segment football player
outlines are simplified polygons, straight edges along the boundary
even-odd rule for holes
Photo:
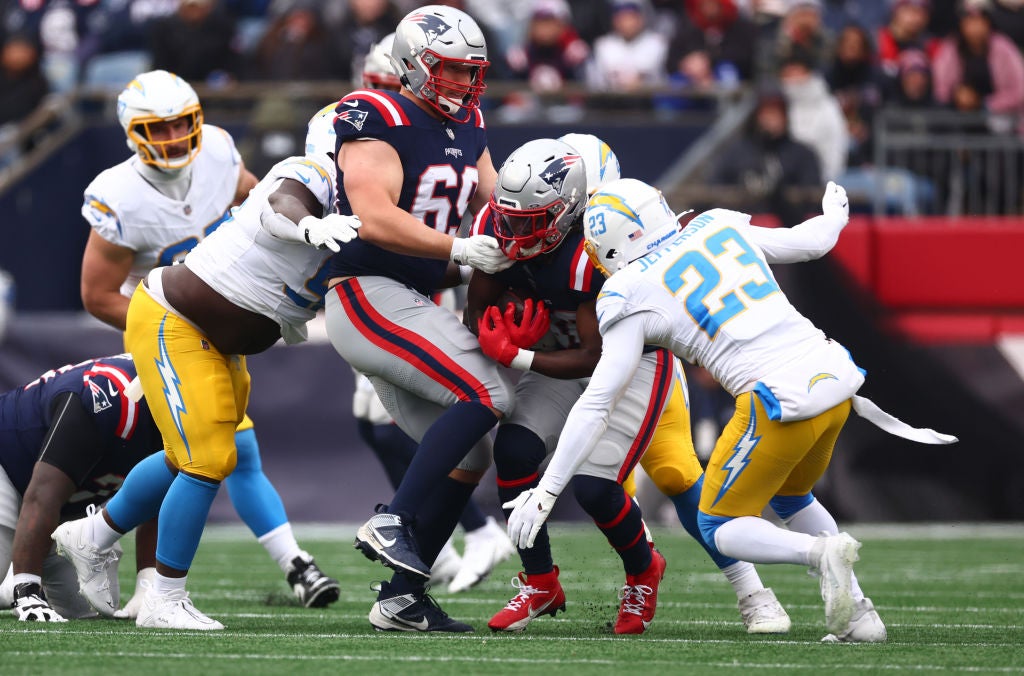
[[[464,554],[460,556],[449,537],[432,565],[429,582],[432,587],[447,585],[449,592],[456,593],[470,589],[485,579],[496,565],[510,557],[514,550],[503,527],[491,517],[485,515],[475,500],[470,498],[458,522],[465,532]],[[364,375],[356,372],[356,386],[353,402],[353,409],[361,438],[368,444],[381,462],[392,485],[397,489],[419,444],[396,425],[377,395],[372,384]],[[373,45],[364,62],[361,85],[368,89],[382,89],[398,92],[401,85],[389,57],[394,44],[394,32]],[[454,294],[446,290],[439,303],[443,305]],[[453,310],[454,302],[448,305]]]
[[[63,520],[76,519],[95,510],[94,504],[117,492],[129,471],[139,463],[163,463],[162,439],[145,402],[129,395],[127,391],[137,372],[129,354],[94,359],[49,371],[22,387],[0,395],[0,570],[8,571],[0,590],[0,607],[11,607],[18,620],[52,622],[91,617],[98,615],[80,593],[75,568],[61,556],[50,553],[50,534]],[[116,566],[122,551],[117,546],[98,557],[101,573],[83,581],[82,585],[104,587],[102,592],[113,604],[102,609],[109,616],[118,608],[119,590]]]
[[[311,120],[305,156],[289,158],[275,165],[239,208],[215,231],[198,243],[179,265],[154,268],[134,292],[128,310],[125,344],[135,357],[141,384],[165,443],[168,465],[178,471],[154,472],[140,479],[152,498],[121,521],[110,504],[95,517],[62,525],[53,537],[68,550],[81,541],[103,553],[125,532],[160,512],[160,525],[154,578],[146,591],[136,621],[139,626],[184,629],[223,629],[223,625],[195,609],[184,586],[209,510],[221,482],[231,474],[236,462],[235,427],[243,420],[250,387],[245,355],[261,352],[283,337],[288,344],[306,340],[306,324],[323,302],[323,265],[330,251],[355,238],[358,218],[334,214],[333,114],[316,116]],[[332,601],[338,598],[337,582],[319,573],[308,554],[300,553],[288,581]],[[80,578],[96,563],[87,556],[74,556]],[[89,599],[95,605],[104,599]]]
[[[789,229],[754,228],[748,215],[717,208],[700,214],[680,232],[678,219],[657,190],[639,181],[621,178],[591,196],[584,217],[585,248],[595,268],[607,277],[596,306],[602,342],[601,356],[588,387],[570,412],[550,463],[536,487],[520,498],[509,520],[510,537],[522,547],[531,547],[563,488],[594,453],[649,345],[670,349],[678,357],[702,364],[735,399],[736,409],[712,453],[700,498],[699,525],[708,546],[727,556],[750,562],[806,564],[819,576],[829,640],[868,642],[885,641],[886,629],[852,573],[861,543],[839,531],[834,519],[810,491],[827,466],[837,437],[851,408],[888,431],[929,443],[952,443],[956,438],[907,426],[855,394],[865,379],[846,350],[821,332],[788,302],[767,264],[807,261],[829,252],[849,218],[845,190],[830,181],[822,201],[823,214]],[[768,505],[790,526],[787,531],[759,517]]]
[[[117,115],[133,157],[99,174],[86,189],[82,212],[92,229],[83,257],[81,287],[83,304],[90,313],[118,329],[125,330],[129,299],[143,277],[153,268],[179,262],[193,247],[231,217],[230,209],[244,200],[257,180],[245,167],[228,132],[204,123],[201,105],[191,85],[174,74],[160,70],[139,74],[118,97]],[[307,606],[323,607],[338,597],[337,583],[323,574],[295,539],[280,496],[263,471],[252,420],[245,416],[236,434],[237,464],[225,481],[234,508],[280,568],[301,602]],[[137,594],[121,614],[135,618],[142,597]],[[160,485],[162,474],[153,479]]]
[[[357,530],[357,546],[365,555],[395,569],[393,579],[383,582],[369,618],[378,630],[471,632],[471,626],[451,619],[426,593],[425,585],[438,552],[450,536],[475,486],[491,462],[488,432],[509,407],[510,393],[495,364],[481,353],[475,339],[454,314],[432,302],[434,290],[458,284],[471,267],[492,272],[511,264],[491,236],[455,237],[465,213],[478,211],[486,202],[495,178],[479,104],[488,63],[484,36],[471,16],[449,6],[429,5],[410,12],[397,26],[391,59],[402,84],[401,91],[357,90],[340,100],[336,115],[339,212],[357,214],[362,222],[360,237],[331,259],[326,304],[326,330],[337,352],[353,367],[367,375],[396,423],[420,444],[392,500]]]
[[[536,483],[541,462],[553,449],[568,410],[583,391],[601,352],[601,343],[594,306],[603,278],[595,273],[583,252],[582,211],[578,177],[583,173],[587,195],[620,175],[618,160],[607,144],[592,135],[573,134],[556,141],[536,141],[519,148],[501,168],[489,215],[478,217],[474,231],[497,231],[503,248],[520,263],[497,275],[477,274],[471,282],[469,321],[474,322],[506,286],[528,288],[532,294],[552,304],[554,348],[535,356],[528,373],[517,382],[515,413],[501,422],[494,446],[501,502],[510,502]],[[682,525],[703,546],[697,523],[697,508],[704,474],[693,449],[689,427],[685,379],[676,360],[671,396],[639,461],[661,491],[672,499]],[[563,606],[565,597],[558,580],[545,529],[540,536],[541,546],[519,550],[525,571],[514,583],[520,591],[488,624],[493,630],[520,631],[537,615],[536,610]],[[750,633],[781,633],[789,630],[790,620],[770,589],[765,588],[752,564],[708,552],[734,588],[745,625]],[[500,360],[508,329],[515,329],[514,319],[508,315],[481,328],[481,343],[486,353]],[[644,628],[635,619],[634,585],[627,579],[617,631]],[[619,490],[604,486],[616,496],[607,508],[619,514]],[[617,414],[615,425],[638,425]],[[570,168],[582,161],[585,173]],[[630,496],[629,478],[621,481]],[[644,597],[653,605],[654,595]],[[597,523],[608,521],[595,515]],[[611,529],[609,540],[618,534]]]

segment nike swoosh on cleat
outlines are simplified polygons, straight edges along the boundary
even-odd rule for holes
[[[429,623],[424,616],[419,620],[415,622],[408,621],[401,618],[395,616],[395,619],[408,626],[416,629],[420,631],[426,631],[429,627]]]
[[[393,538],[389,539],[382,537],[380,533],[374,528],[374,534],[376,538],[383,548],[387,548],[393,546],[397,542],[397,538]]]

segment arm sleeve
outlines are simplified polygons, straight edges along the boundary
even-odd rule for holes
[[[587,388],[570,412],[549,465],[540,481],[539,488],[559,496],[606,431],[610,415],[629,385],[641,359],[644,335],[642,318],[637,315],[623,318],[611,325],[603,336],[602,354]]]
[[[768,263],[792,263],[803,262],[820,258],[831,250],[837,242],[844,225],[820,214],[791,228],[767,228],[749,225],[743,228],[743,234],[763,251]]]
[[[39,460],[55,467],[69,476],[76,486],[80,486],[100,459],[102,445],[101,434],[94,419],[87,413],[79,395],[73,392],[66,392],[55,397],[51,403],[52,422],[42,445]]]

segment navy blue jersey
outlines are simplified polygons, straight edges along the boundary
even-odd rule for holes
[[[465,124],[436,119],[401,94],[378,90],[357,90],[341,99],[337,107],[334,125],[337,136],[337,150],[345,143],[369,138],[382,140],[392,146],[400,157],[404,171],[404,181],[397,206],[433,228],[455,236],[478,186],[477,162],[486,149],[486,133],[483,120],[477,109]],[[448,262],[393,253],[357,238],[343,247],[329,262],[329,276],[372,275],[390,277],[428,295],[438,288]],[[354,213],[343,189],[344,174],[338,171],[338,207],[341,214]]]
[[[595,300],[605,281],[604,277],[594,269],[584,249],[584,235],[579,229],[572,229],[554,251],[516,263],[507,269],[493,275],[511,289],[528,289],[547,303],[551,312],[551,330],[561,349],[578,348],[579,343],[575,317],[578,306],[587,301]],[[473,226],[473,234],[495,235],[489,206],[485,207],[478,216]]]
[[[61,512],[65,518],[83,512],[88,503],[101,501],[117,490],[132,467],[145,457],[162,448],[162,439],[144,400],[135,402],[125,395],[125,389],[137,374],[130,354],[95,359],[49,371],[27,385],[0,395],[0,463],[14,486],[22,495],[27,489],[35,463],[39,460],[44,440],[52,424],[58,424],[51,403],[62,393],[75,393],[96,429],[82,436],[100,440],[47,455],[44,460],[68,474],[79,489]]]

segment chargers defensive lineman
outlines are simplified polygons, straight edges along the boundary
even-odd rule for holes
[[[475,338],[455,315],[430,300],[435,289],[459,284],[461,270],[451,262],[493,272],[511,264],[490,236],[454,237],[465,214],[483,207],[495,181],[479,102],[489,61],[483,34],[470,16],[452,7],[428,5],[409,13],[397,26],[391,58],[404,88],[399,93],[361,89],[342,98],[336,110],[339,211],[361,217],[360,237],[331,259],[326,309],[327,332],[336,350],[351,366],[368,375],[392,417],[420,445],[391,503],[359,528],[356,543],[364,554],[398,570],[389,582],[383,582],[369,616],[378,630],[471,632],[472,626],[451,620],[426,593],[425,585],[438,552],[450,535],[477,482],[490,464],[489,431],[509,406],[511,396],[494,363],[481,353]]]
[[[98,175],[86,189],[82,213],[92,229],[83,258],[81,286],[83,304],[93,315],[119,329],[125,329],[129,299],[143,277],[153,268],[176,263],[230,216],[230,208],[244,200],[257,180],[244,166],[230,135],[219,127],[204,124],[201,106],[192,86],[174,74],[159,70],[138,75],[118,97],[117,114],[134,156]],[[299,598],[306,606],[324,606],[337,596],[336,584],[324,575],[316,590],[303,588],[303,578],[318,572],[310,557],[297,544],[280,497],[262,469],[257,440],[251,419],[245,417],[237,432],[238,464],[225,482],[236,511],[280,567]],[[118,616],[135,617],[142,597],[138,594]],[[143,568],[141,578],[151,577],[152,568]],[[164,469],[157,466],[158,484]]]
[[[570,134],[558,140],[536,140],[517,149],[502,166],[490,205],[476,220],[473,232],[497,232],[502,247],[518,264],[496,275],[476,274],[470,284],[470,304],[466,319],[472,323],[505,287],[525,288],[551,305],[553,316],[550,335],[557,345],[529,359],[529,371],[517,381],[514,412],[500,423],[494,449],[501,501],[510,502],[535,485],[542,460],[554,447],[568,411],[584,390],[602,349],[594,305],[603,281],[583,252],[582,220],[584,197],[619,176],[618,160],[607,144],[589,134]],[[684,378],[675,358],[672,390],[661,416],[647,420],[647,408],[617,409],[604,443],[626,449],[636,444],[643,453],[640,462],[662,492],[673,500],[682,525],[703,545],[697,524],[697,509],[703,474],[690,440]],[[656,594],[635,591],[658,586],[637,578],[635,569],[650,565],[646,538],[635,538],[643,526],[638,510],[626,503],[628,466],[616,473],[615,482],[600,481],[601,468],[593,466],[573,479],[575,494],[628,565],[616,633],[643,631],[653,612]],[[520,591],[488,624],[493,630],[520,631],[539,614],[564,607],[565,598],[552,557],[546,530],[542,528],[533,548],[519,550],[526,572],[512,582]],[[752,565],[709,552],[735,588],[744,622],[751,633],[776,633],[788,630],[790,620],[769,589],[765,589]],[[480,342],[486,354],[504,362],[532,344],[512,341],[519,328],[507,311],[502,318],[492,309],[492,317],[480,327]],[[651,387],[640,378],[631,387]],[[619,456],[606,452],[609,463]],[[524,308],[524,324],[531,313]]]
[[[886,430],[926,443],[952,443],[956,438],[906,426],[855,394],[865,379],[844,348],[829,339],[791,306],[766,264],[811,260],[829,252],[849,218],[845,190],[830,182],[823,197],[823,214],[790,229],[753,228],[748,215],[717,208],[699,215],[680,233],[676,217],[657,190],[639,181],[623,178],[604,187],[589,199],[584,226],[587,251],[595,267],[608,277],[596,304],[603,344],[601,357],[587,390],[571,411],[550,464],[539,483],[509,517],[510,536],[522,546],[530,546],[567,481],[591,454],[621,393],[626,390],[647,344],[668,347],[679,357],[704,366],[736,399],[736,411],[713,450],[701,496],[699,522],[707,544],[725,555],[752,562],[807,564],[819,575],[829,641],[884,641],[887,633],[870,600],[863,596],[852,570],[860,543],[838,529],[834,519],[814,498],[810,490],[827,467],[836,440],[851,407]],[[758,516],[769,503],[790,528],[780,529]]]
[[[318,116],[311,121],[306,156],[290,158],[274,166],[230,219],[191,250],[181,265],[155,268],[135,290],[128,311],[125,344],[135,357],[142,388],[164,439],[167,461],[162,473],[153,471],[137,483],[130,474],[118,498],[131,489],[136,502],[128,524],[112,519],[113,502],[101,511],[101,519],[68,523],[54,533],[58,543],[86,543],[85,552],[103,552],[124,532],[160,512],[156,573],[137,617],[138,626],[184,629],[223,629],[223,625],[198,611],[189,599],[184,585],[212,502],[222,480],[230,474],[236,462],[235,428],[244,416],[250,383],[244,355],[262,352],[282,337],[290,344],[306,339],[306,324],[323,302],[323,264],[330,251],[355,238],[359,219],[332,213],[334,202],[333,132],[330,117]],[[328,593],[332,601],[338,598],[337,582],[318,573],[311,558],[292,584],[308,583],[313,593]],[[84,559],[80,577],[93,562]]]

